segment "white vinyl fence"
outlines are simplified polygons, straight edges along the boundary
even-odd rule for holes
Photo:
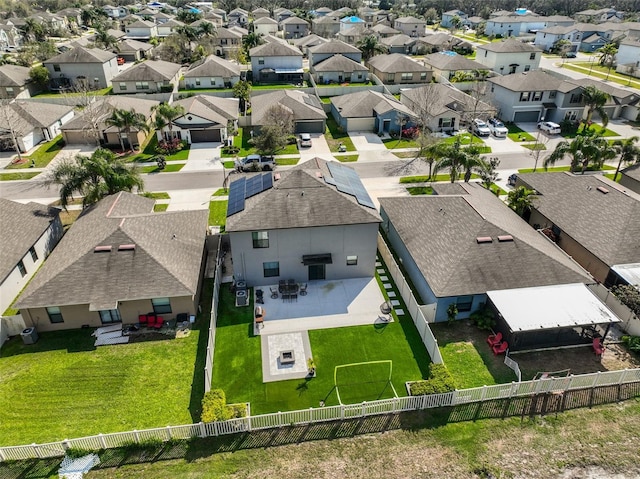
[[[360,418],[370,416],[461,405],[499,399],[507,399],[527,397],[545,393],[563,394],[573,390],[586,390],[606,386],[621,386],[625,384],[640,383],[640,368],[628,370],[602,372],[558,378],[549,378],[474,388],[433,395],[402,397],[361,403],[266,414],[218,422],[173,426],[136,431],[105,434],[44,444],[35,444],[18,446],[0,447],[0,461],[19,460],[63,456],[68,448],[95,450],[119,447],[147,441],[166,441],[217,436],[304,424]]]
[[[435,305],[419,305],[408,283],[402,273],[388,247],[381,235],[379,233],[377,244],[378,250],[389,271],[413,321],[431,358],[432,363],[443,364],[443,360],[439,350],[437,340],[430,329],[428,322],[428,317],[434,318],[435,313]]]
[[[604,286],[598,283],[588,284],[588,287],[607,307],[613,311],[618,318],[622,321],[621,326],[630,335],[640,336],[640,320],[635,314]]]
[[[222,277],[222,270],[221,266],[224,260],[220,255],[220,251],[222,240],[218,241],[216,253],[215,255],[216,265],[214,276],[214,283],[211,308],[209,329],[204,372],[205,389],[205,393],[211,391],[211,385],[213,369],[213,363],[215,344],[215,339],[217,319],[217,308],[219,300],[219,294]]]

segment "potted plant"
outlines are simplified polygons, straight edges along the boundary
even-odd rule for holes
[[[312,357],[309,357],[307,361],[308,371],[308,375],[311,376],[315,376],[315,374],[316,368],[315,363]]]

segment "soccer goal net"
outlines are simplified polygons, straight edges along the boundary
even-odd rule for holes
[[[378,361],[373,361],[340,365],[336,366],[334,370],[334,384],[338,399],[341,404],[351,404],[382,399],[386,399],[394,397],[398,397],[391,380],[393,369],[391,360],[382,360]]]

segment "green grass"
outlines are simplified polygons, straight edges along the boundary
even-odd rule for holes
[[[218,200],[214,201],[211,201],[209,207],[209,220],[208,224],[211,226],[224,226],[226,223],[226,217],[227,207],[228,201],[224,200]]]
[[[31,167],[33,160],[34,164],[33,167],[38,168],[43,168],[47,166],[54,157],[58,154],[65,144],[61,134],[50,141],[43,143],[31,156],[22,156],[23,162],[11,164],[6,169],[18,169]]]
[[[606,68],[602,67],[605,71],[598,71],[600,67],[595,63],[591,72],[589,72],[589,69],[584,67],[582,68],[571,63],[564,63],[562,67],[585,74],[586,75],[602,79],[606,79],[607,77]],[[631,77],[616,72],[613,68],[607,80],[625,86],[630,86],[636,88],[640,88],[640,81],[631,79]],[[620,78],[621,75],[627,78]]]
[[[480,354],[471,342],[451,342],[439,347],[444,363],[453,376],[458,387],[462,389],[480,387],[484,385],[493,385],[497,383],[487,368]]]
[[[613,181],[614,179],[614,174],[616,173],[605,173],[604,176]],[[618,176],[616,180],[614,180],[618,183],[619,183],[622,176],[619,173]]]
[[[568,165],[566,166],[556,166],[547,168],[546,170],[542,167],[538,167],[535,172],[566,172],[570,171],[570,166]],[[596,171],[611,170],[615,170],[615,168],[611,166],[607,165],[603,165],[601,168],[597,169],[591,166],[587,168],[587,171]],[[518,169],[518,173],[530,173],[534,172],[533,168]]]
[[[40,172],[26,172],[6,173],[0,172],[0,181],[26,180],[28,180],[40,174]]]
[[[46,98],[58,98],[66,96],[71,97],[77,97],[84,96],[87,94],[84,92],[74,92],[56,93],[52,93],[46,92],[35,95],[33,97]],[[108,87],[103,89],[97,90],[93,90],[88,93],[91,95],[95,95],[99,96],[110,95],[112,92],[112,87]]]
[[[334,116],[329,115],[326,122],[326,127],[325,138],[332,152],[338,152],[341,143],[346,149],[347,152],[356,151],[355,147],[348,133],[342,130],[333,117]]]
[[[299,155],[298,157],[280,158],[276,158],[275,161],[277,165],[284,166],[288,166],[295,165],[299,162],[300,158]]]
[[[375,84],[371,81],[367,81],[369,82],[355,82],[343,84],[339,84],[335,83],[331,84],[319,83],[317,85],[318,88],[331,87],[354,87],[371,86]]]
[[[166,211],[169,205],[168,203],[160,204],[156,203],[154,206],[154,212],[162,212]]]
[[[547,149],[545,145],[541,143],[528,143],[526,144],[522,144],[521,146],[533,151],[540,151],[545,150]]]
[[[403,184],[408,183],[438,182],[450,181],[450,174],[441,174],[430,177],[426,175],[407,176],[399,178],[399,183]],[[477,179],[480,177],[476,174],[472,174],[471,179]],[[460,174],[458,178],[463,180],[464,174]]]
[[[324,97],[320,98],[321,102],[325,104],[331,104],[331,97]]]
[[[355,162],[358,160],[359,156],[358,154],[354,155],[338,155],[334,156],[335,159],[341,162]]]
[[[181,163],[182,164],[167,164],[164,169],[159,169],[159,166],[147,166],[140,168],[141,173],[151,173],[174,172],[178,172],[186,165]]]
[[[603,137],[612,137],[621,136],[617,132],[608,129],[598,124],[593,123],[587,130],[595,134],[599,134]],[[567,133],[561,134],[565,138],[572,139],[576,137],[580,133],[582,133],[583,128],[581,124],[577,131],[571,133]]]
[[[465,146],[468,145],[473,145],[477,146],[480,154],[491,153],[491,147],[487,146],[484,141],[474,135],[467,132],[462,134],[450,137],[442,140],[443,144],[454,144],[459,139],[461,145]]]
[[[490,191],[499,196],[503,195],[507,195],[508,193],[496,184],[492,184],[490,188]]]
[[[17,407],[0,407],[0,445],[39,443],[96,434],[192,423],[198,420],[200,403],[204,386],[203,370],[212,287],[212,281],[206,281],[201,303],[202,311],[190,335],[186,338],[95,347],[91,328],[43,333],[35,345],[24,345],[20,337],[14,337],[3,346],[0,355],[0,402],[4,405],[13,404]]]
[[[432,195],[433,193],[433,188],[429,186],[421,186],[417,187],[407,187],[406,190],[412,195]]]
[[[125,161],[138,163],[154,161],[154,158],[160,154],[155,151],[158,144],[157,136],[153,133],[147,141],[142,152],[138,153],[129,154],[122,157]],[[183,160],[181,161],[188,160],[190,145],[186,144],[183,149],[172,155],[164,155],[167,162]]]
[[[170,196],[168,192],[145,192],[140,195],[142,196],[153,199],[170,199]]]
[[[334,405],[338,403],[334,389],[334,367],[341,364],[390,359],[394,362],[392,381],[399,395],[406,395],[404,381],[421,379],[427,372],[429,359],[417,331],[408,315],[392,323],[376,326],[372,325],[308,331],[313,358],[317,368],[316,377],[309,380],[302,379],[263,383],[260,336],[253,336],[253,307],[235,308],[233,297],[227,287],[222,287],[215,351],[213,381],[214,387],[220,387],[225,391],[228,402],[250,402],[252,414],[319,407],[321,399],[327,405]],[[357,388],[345,388],[345,393],[351,397],[359,396]]]
[[[250,143],[251,138],[250,129],[248,128],[239,128],[238,133],[234,138],[233,145],[241,150],[237,154],[221,153],[221,158],[227,158],[244,157],[251,154],[256,154],[257,152],[256,148]],[[276,155],[282,155],[297,154],[298,150],[297,143],[287,145],[276,153]]]
[[[252,90],[272,90],[293,89],[300,88],[299,86],[291,84],[268,84],[260,85],[252,84]],[[303,83],[303,88],[307,87],[306,82]]]
[[[399,139],[401,138],[390,138],[382,140],[387,149],[413,148],[419,147],[418,143],[414,140],[405,138]]]
[[[228,194],[228,189],[222,188],[217,190],[211,195],[214,196],[227,196]]]
[[[535,141],[535,137],[520,128],[516,124],[510,123],[505,125],[508,130],[508,138],[515,142],[520,143],[524,141],[530,142]]]
[[[223,167],[226,169],[234,169],[235,167],[235,161],[233,160],[223,161]]]

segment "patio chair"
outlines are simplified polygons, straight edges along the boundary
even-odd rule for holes
[[[492,347],[492,348],[494,355],[499,355],[505,353],[509,347],[507,342],[505,341],[500,343],[493,346]]]
[[[140,325],[145,326],[146,326],[148,322],[148,318],[147,315],[139,315],[139,321],[138,321]]]
[[[162,328],[164,324],[164,320],[162,316],[158,316],[157,315],[155,324],[152,326],[156,329],[160,329]]]
[[[604,345],[602,343],[601,338],[594,338],[592,343],[592,347],[594,351],[597,356],[602,356],[603,352],[604,353],[605,349]]]
[[[301,296],[305,296],[307,294],[307,290],[308,284],[306,283],[302,283],[299,288],[299,292]]]
[[[286,286],[286,280],[279,280],[278,291],[281,293],[285,292]]]
[[[287,281],[287,285],[290,286],[292,286],[296,284],[295,280],[293,279],[288,279]]]
[[[274,287],[270,287],[271,298],[273,299],[277,299],[278,297],[278,289]]]
[[[487,342],[491,348],[492,347],[500,343],[501,342],[503,337],[501,332],[499,332],[491,335],[487,338]]]

